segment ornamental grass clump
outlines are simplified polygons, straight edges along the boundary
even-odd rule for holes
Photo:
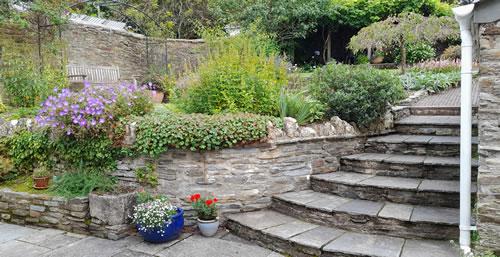
[[[172,217],[177,214],[178,208],[170,203],[168,199],[163,197],[139,204],[134,207],[134,212],[132,216],[133,222],[138,225],[139,231],[148,232],[156,232],[161,236],[165,236],[165,229],[172,224]]]
[[[218,217],[217,208],[218,199],[215,197],[203,197],[198,193],[197,193],[190,196],[190,200],[193,208],[196,212],[197,215],[200,220],[207,221],[214,220]]]

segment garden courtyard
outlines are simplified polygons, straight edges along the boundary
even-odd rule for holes
[[[8,0],[0,3],[0,257],[60,256],[65,257],[259,256],[384,257],[497,257],[500,253],[500,209],[499,200],[500,180],[499,79],[500,2],[492,0],[469,1],[439,0],[406,1],[384,0],[311,0],[307,1],[269,0],[180,0],[138,1]]]

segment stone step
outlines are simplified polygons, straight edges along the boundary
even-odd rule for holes
[[[397,203],[457,208],[459,205],[459,181],[443,180],[434,180],[415,178],[392,177],[367,174],[363,174],[352,172],[335,172],[326,174],[314,175],[311,176],[311,186],[314,191],[333,194],[345,197],[374,201],[387,201]],[[473,189],[471,193],[476,193],[476,188],[473,183]]]
[[[363,153],[351,155],[341,157],[341,170],[344,171],[376,175],[429,179],[446,180],[459,180],[460,174],[460,162],[459,157],[450,157],[414,155],[408,155],[384,153]],[[472,165],[472,176],[474,180],[477,176],[477,170],[478,164],[477,160],[473,160]]]
[[[395,122],[395,128],[399,133],[406,134],[416,134],[433,135],[456,136],[460,136],[460,116],[436,116],[416,115],[412,115]],[[472,132],[475,137],[477,134],[477,120],[473,120],[473,127]]]
[[[365,152],[383,153],[411,154],[416,155],[441,156],[459,156],[460,152],[460,136],[447,136],[425,135],[390,134],[388,135],[380,136],[369,138],[365,146]],[[472,141],[472,151],[477,153],[478,138],[473,136]]]
[[[343,197],[309,190],[293,192],[273,196],[272,208],[277,211],[309,222],[356,232],[379,234],[407,238],[436,239],[458,239],[459,209],[453,208],[433,207],[362,200]]]
[[[410,110],[410,114],[413,115],[437,116],[459,116],[460,114],[460,107],[450,106],[443,106],[439,107],[433,106],[411,106],[407,108],[411,109]],[[473,107],[472,111],[473,115],[477,113],[478,109],[478,107]]]
[[[379,235],[358,233],[328,227],[302,221],[297,219],[274,211],[263,210],[259,211],[227,215],[228,219],[227,226],[232,232],[241,237],[278,252],[292,256],[320,256],[369,257],[458,257],[458,248],[445,241],[409,239]]]

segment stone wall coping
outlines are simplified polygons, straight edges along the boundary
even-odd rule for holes
[[[32,193],[13,191],[12,189],[8,188],[1,188],[0,190],[0,194],[4,194],[19,197],[35,199],[44,200],[48,200],[62,202],[71,202],[76,201],[83,202],[88,201],[88,197],[83,197],[65,198],[60,196],[56,196],[45,194],[30,194]]]
[[[338,141],[350,139],[361,138],[368,136],[366,135],[343,135],[339,136],[323,136],[304,138],[296,138],[281,140],[271,142],[277,145],[282,145],[299,143],[306,142],[327,141]]]
[[[157,41],[170,42],[176,42],[187,43],[202,44],[206,42],[202,39],[183,39],[169,38],[165,39],[161,38],[149,37],[145,35],[129,31],[117,29],[110,28],[97,25],[86,24],[76,23],[70,23],[69,25],[71,26],[85,28],[89,28],[96,29],[104,31],[111,31],[114,33],[125,36],[139,39],[143,39],[147,38],[151,40]]]

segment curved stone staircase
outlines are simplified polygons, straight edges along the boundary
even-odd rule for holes
[[[458,239],[459,229],[459,122],[458,109],[448,108],[411,108],[412,115],[396,122],[394,134],[368,138],[364,153],[341,157],[341,171],[311,176],[311,190],[287,193],[273,196],[271,206],[268,210],[228,215],[228,228],[237,235],[256,242],[261,245],[292,256],[343,256],[398,257],[447,257],[458,256],[458,247],[453,245],[449,241]],[[477,151],[477,138],[473,138],[473,151]],[[473,178],[477,172],[477,162],[473,162]],[[474,184],[472,194],[476,193]]]

